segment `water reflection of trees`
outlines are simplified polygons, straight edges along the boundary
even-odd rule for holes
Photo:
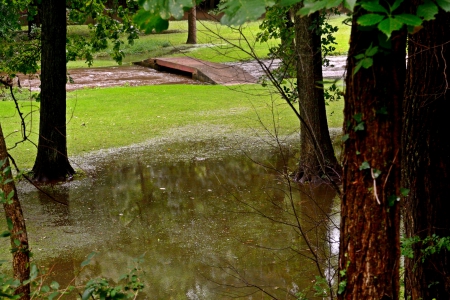
[[[290,290],[303,290],[311,287],[311,282],[318,273],[303,240],[294,227],[285,225],[295,223],[290,206],[292,200],[301,215],[301,223],[321,259],[320,264],[325,271],[326,259],[330,253],[327,236],[329,221],[327,215],[331,212],[333,195],[329,190],[302,189],[292,184],[292,192],[275,171],[284,169],[284,159],[276,155],[267,160],[263,159],[266,151],[252,156],[273,168],[268,169],[258,165],[245,156],[202,160],[198,158],[172,163],[156,163],[144,155],[127,157],[98,167],[99,171],[95,179],[86,179],[85,185],[73,186],[68,190],[69,208],[51,209],[46,200],[40,199],[43,214],[53,214],[57,219],[70,221],[64,230],[84,231],[86,238],[91,240],[69,258],[74,263],[66,265],[77,266],[83,260],[83,256],[94,250],[101,252],[88,274],[117,278],[134,264],[133,259],[145,253],[145,261],[142,266],[146,271],[144,277],[148,294],[157,299],[196,297],[207,299],[217,299],[257,292],[257,287],[263,287],[284,299]],[[232,286],[247,287],[237,289]]]

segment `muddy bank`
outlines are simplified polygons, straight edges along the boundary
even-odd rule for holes
[[[135,65],[128,65],[126,66],[118,66],[110,67],[70,69],[69,74],[72,83],[68,83],[66,86],[67,91],[71,91],[83,88],[99,88],[117,86],[137,86],[167,84],[204,84],[189,77],[165,72],[160,72],[153,69]],[[339,79],[344,76],[346,60],[346,56],[337,56],[335,57],[329,57],[330,62],[330,66],[323,68],[324,78]],[[261,66],[255,61],[243,62],[228,63],[228,65],[234,65],[240,67],[252,75],[253,77],[258,78],[265,74]],[[39,90],[40,81],[37,75],[27,76],[23,75],[19,75],[21,87],[35,91]],[[264,60],[262,61],[270,70],[278,67],[280,60]]]
[[[69,72],[71,83],[67,83],[66,90],[71,91],[84,88],[98,88],[118,86],[141,86],[148,85],[171,84],[199,84],[201,83],[188,77],[179,75],[161,72],[148,68],[131,65],[129,66],[117,66],[111,67],[89,68],[71,69]],[[23,75],[19,75],[20,81],[22,87],[34,91],[39,91],[40,81],[37,75],[27,76]]]

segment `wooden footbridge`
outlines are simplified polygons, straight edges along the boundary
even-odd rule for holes
[[[173,58],[153,58],[138,62],[133,63],[135,64],[152,68],[161,71],[190,76],[194,79],[212,84],[229,85],[256,83],[257,79],[240,67],[216,63],[209,62],[188,57],[175,57]]]

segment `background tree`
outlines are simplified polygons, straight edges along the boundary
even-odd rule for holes
[[[41,8],[42,10],[41,4],[41,0],[32,0],[32,1],[28,7],[27,11],[28,15],[27,19],[28,21],[28,36],[29,38],[33,38],[33,28],[36,27],[40,27],[41,25]]]
[[[197,44],[197,31],[196,24],[197,20],[196,13],[196,5],[194,0],[194,5],[189,9],[188,14],[188,37],[186,43],[189,44]]]
[[[447,213],[450,209],[450,180],[450,142],[448,138],[447,109],[450,98],[448,92],[450,73],[447,60],[450,56],[450,13],[440,10],[434,20],[424,22],[423,28],[416,33],[410,35],[408,39],[408,66],[404,105],[403,152],[403,186],[411,190],[405,202],[404,215],[405,235],[412,248],[405,260],[405,296],[412,299],[450,299],[450,239],[450,219]],[[409,2],[411,14],[423,5],[422,1],[414,0]],[[430,252],[423,251],[430,246]],[[436,6],[434,12],[438,12]]]
[[[62,180],[73,175],[75,171],[69,163],[67,152],[66,131],[66,95],[65,86],[67,79],[66,61],[84,57],[91,66],[93,58],[92,53],[108,46],[108,38],[113,44],[113,50],[112,57],[120,64],[124,55],[119,49],[123,43],[120,38],[122,33],[128,34],[128,41],[131,42],[138,37],[131,21],[130,15],[133,10],[132,4],[127,6],[130,8],[124,9],[120,6],[112,9],[110,14],[104,14],[105,6],[102,0],[92,1],[87,6],[85,1],[72,1],[70,5],[69,16],[71,20],[83,23],[88,15],[93,16],[97,23],[90,26],[92,30],[91,40],[87,40],[83,37],[69,41],[66,49],[67,34],[66,4],[64,1],[42,0],[42,7],[41,70],[40,120],[38,150],[33,170],[35,181],[47,181]],[[117,22],[112,16],[122,17],[122,22]]]
[[[316,181],[327,176],[339,177],[341,172],[340,166],[336,159],[329,133],[325,107],[324,91],[322,69],[322,54],[320,13],[316,12],[308,16],[301,16],[295,13],[295,47],[297,90],[301,123],[300,131],[301,135],[300,140],[300,155],[299,170],[296,177],[298,181]],[[302,6],[297,5],[295,12]]]
[[[67,33],[66,10],[66,5],[64,1],[56,0],[42,0],[42,7],[41,72],[40,115],[39,138],[37,156],[33,169],[34,179],[38,181],[44,181],[63,180],[68,176],[72,176],[75,172],[68,160],[66,141],[66,90],[65,88],[67,75],[66,64],[66,37]]]

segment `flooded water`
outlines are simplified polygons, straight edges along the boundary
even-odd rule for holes
[[[282,154],[264,149],[240,155],[220,153],[215,158],[169,159],[162,161],[154,158],[154,152],[145,150],[125,152],[96,162],[85,178],[47,189],[58,200],[69,204],[65,206],[56,203],[33,189],[23,185],[20,193],[35,259],[39,266],[52,267],[50,279],[55,278],[63,287],[74,278],[87,255],[94,251],[99,253],[72,284],[81,285],[89,278],[100,276],[116,280],[136,265],[136,258],[142,257],[140,277],[146,288],[137,299],[229,299],[237,297],[244,299],[271,299],[260,288],[280,299],[296,299],[293,294],[303,291],[312,296],[311,289],[318,271],[299,229],[299,224],[319,259],[325,275],[333,276],[326,265],[325,257],[334,254],[332,225],[334,219],[327,216],[335,211],[334,191],[324,185],[320,189],[287,184],[275,170],[283,170],[286,163]],[[174,148],[189,149],[188,144],[165,145],[167,152]],[[294,216],[294,212],[299,215],[299,222]],[[200,147],[210,147],[207,142]],[[260,166],[266,164],[270,169]]]

